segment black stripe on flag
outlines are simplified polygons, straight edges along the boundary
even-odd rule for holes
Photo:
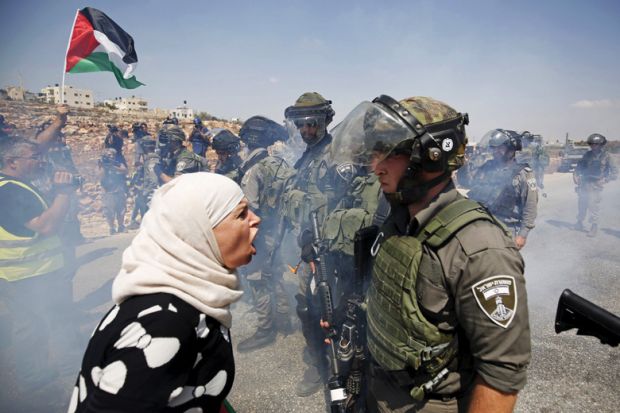
[[[83,15],[89,20],[92,25],[94,30],[104,33],[108,38],[112,42],[119,46],[119,48],[125,52],[125,54],[122,60],[128,64],[135,63],[138,61],[136,52],[134,46],[134,41],[132,37],[104,13],[99,10],[90,7],[86,7],[79,11]]]

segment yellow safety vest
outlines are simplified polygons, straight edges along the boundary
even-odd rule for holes
[[[64,265],[61,239],[57,236],[40,236],[39,234],[29,237],[18,236],[9,232],[0,225],[0,277],[10,282],[17,281],[31,277],[43,275],[61,269]],[[44,199],[32,188],[25,183],[0,176],[0,188],[8,183],[17,185],[33,193],[46,210],[48,206]]]

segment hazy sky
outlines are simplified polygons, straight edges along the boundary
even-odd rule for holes
[[[317,91],[332,100],[338,122],[358,103],[384,93],[397,99],[417,95],[433,96],[470,115],[469,136],[476,139],[495,126],[544,134],[548,140],[562,138],[567,132],[575,139],[597,131],[613,139],[620,139],[620,1],[514,0],[451,1],[447,0],[371,1],[269,1],[93,1],[89,2],[13,0],[1,2],[0,87],[19,84],[20,75],[26,88],[35,91],[61,81],[65,51],[76,9],[89,6],[102,10],[134,37],[139,61],[136,77],[148,85],[134,90],[120,89],[111,73],[67,74],[67,84],[92,89],[97,101],[118,96],[138,95],[148,99],[150,107],[173,108],[186,100],[192,108],[228,118],[263,114],[281,122],[284,110],[304,91]]]

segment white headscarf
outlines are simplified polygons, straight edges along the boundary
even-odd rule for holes
[[[120,303],[131,296],[163,292],[175,295],[194,307],[217,320],[230,329],[232,319],[229,306],[241,297],[242,291],[237,290],[238,282],[236,272],[223,267],[221,254],[212,229],[220,222],[237,206],[244,196],[239,186],[232,180],[222,175],[204,172],[181,175],[155,191],[149,211],[145,215],[139,231],[128,248],[124,252],[120,271],[113,283],[112,294],[115,302]]]

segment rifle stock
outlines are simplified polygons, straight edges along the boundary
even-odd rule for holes
[[[556,314],[555,325],[555,333],[560,333],[577,327],[577,335],[583,335],[592,336],[598,338],[602,343],[615,347],[620,343],[620,318],[608,311],[598,306],[567,289],[562,292],[559,300]]]

